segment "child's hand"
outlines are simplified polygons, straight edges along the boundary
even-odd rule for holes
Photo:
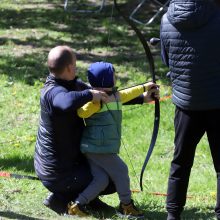
[[[147,91],[143,93],[144,99],[144,103],[148,103],[154,100],[155,98],[159,100],[160,99],[160,95],[159,86],[155,84],[153,85],[155,86],[149,87],[151,88]]]
[[[148,83],[144,83],[143,86],[145,87],[145,91],[148,91],[153,88],[159,88],[159,85],[156,84],[152,82],[146,82]]]

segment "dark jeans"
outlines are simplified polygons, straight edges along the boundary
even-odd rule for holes
[[[65,195],[66,194],[72,194],[72,197],[77,196],[77,194],[84,190],[88,184],[89,184],[92,179],[92,176],[90,172],[90,168],[88,164],[84,165],[83,164],[76,167],[75,166],[72,172],[69,172],[64,176],[58,180],[44,181],[42,181],[43,185],[50,191],[54,193],[61,193]]]
[[[71,201],[74,201],[78,194],[84,190],[91,181],[92,180],[92,176],[90,172],[90,170],[88,166],[82,166],[80,169],[76,170],[72,173],[69,174],[68,177],[61,179],[63,180],[57,181],[42,181],[43,185],[51,192],[54,194],[48,198],[46,202],[46,204],[44,200],[44,204],[59,214],[61,214],[65,213],[67,208],[67,204]],[[100,195],[104,195],[111,194],[116,192],[116,190],[115,186],[111,180],[110,179],[108,187],[102,192],[101,191]]]
[[[76,176],[75,173],[60,181],[52,182],[54,181],[42,181],[43,184],[50,192],[57,193],[65,195],[71,195],[70,198],[73,199],[87,187],[90,182],[91,182],[92,178],[91,174],[86,173],[84,176],[80,175],[80,180],[79,178],[77,182],[76,180]],[[105,190],[104,191],[100,193],[100,195],[104,195],[111,194],[116,192],[116,190],[115,186],[111,180],[109,180],[109,184]]]
[[[203,135],[206,133],[207,135],[212,157],[214,166],[217,176],[217,201],[215,210],[218,218],[220,218],[220,110],[198,111],[187,111],[176,107],[174,123],[175,129],[175,138],[174,142],[175,146],[174,156],[171,163],[170,174],[168,182],[168,194],[166,204],[167,211],[175,216],[179,216],[183,209],[186,202],[186,197],[190,173],[192,168],[195,154],[196,147]]]

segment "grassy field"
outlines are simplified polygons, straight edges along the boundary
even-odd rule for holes
[[[91,62],[103,59],[113,63],[116,68],[119,88],[121,88],[145,81],[151,79],[143,50],[134,33],[112,8],[112,2],[108,1],[102,13],[90,14],[68,13],[63,10],[63,1],[29,0],[1,0],[0,9],[1,18],[0,23],[0,171],[7,171],[13,173],[28,175],[34,175],[33,158],[39,114],[39,95],[47,74],[46,61],[48,51],[56,45],[65,44],[71,46],[77,52],[77,67],[78,75],[86,81],[86,69]],[[144,191],[133,194],[134,199],[145,212],[146,219],[166,219],[165,204],[165,196],[153,194],[157,193],[166,193],[168,173],[173,151],[173,123],[174,107],[170,99],[161,103],[161,118],[159,134],[154,151],[144,175]],[[0,177],[0,219],[62,219],[53,212],[43,206],[42,202],[48,192],[39,181],[14,179]],[[121,156],[128,164],[130,173],[132,189],[139,189],[138,179],[150,140],[153,128],[154,108],[153,103],[139,107],[124,106],[123,127],[123,142],[121,150]],[[190,180],[186,209],[183,215],[183,219],[214,219],[214,210],[216,191],[215,175],[206,138],[204,136],[198,147]],[[152,48],[155,57],[158,82],[161,86],[161,96],[171,93],[169,85],[165,77],[167,70],[160,61],[159,48]],[[150,26],[139,26],[147,38],[158,36],[159,24],[155,23]],[[119,203],[116,194],[101,198],[116,208]],[[86,219],[118,219],[115,215],[100,215]],[[133,2],[129,1],[128,7],[122,6],[128,14],[133,6]]]

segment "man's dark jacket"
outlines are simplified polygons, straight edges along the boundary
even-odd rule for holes
[[[220,25],[220,9],[214,4],[212,0],[171,0],[167,13],[163,16],[161,24],[161,31],[160,35],[163,61],[167,64],[170,70],[169,75],[172,81],[173,97],[173,101],[175,105],[183,109],[190,110],[201,110],[220,109]]]
[[[83,120],[77,116],[76,110],[92,99],[92,94],[88,89],[87,85],[77,78],[71,81],[56,79],[53,75],[49,75],[47,79],[44,87],[41,92],[40,104],[41,108],[40,120],[35,151],[34,163],[36,172],[40,179],[45,181],[58,181],[70,176],[76,169],[78,174],[82,169],[81,175],[90,175],[89,167],[80,151],[79,146],[82,132],[84,127]]]

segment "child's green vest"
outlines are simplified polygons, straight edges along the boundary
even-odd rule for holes
[[[111,102],[103,105],[99,112],[96,113],[90,117],[85,119],[86,126],[83,133],[80,148],[83,153],[119,153],[120,144],[121,140],[121,131],[122,113],[121,109],[123,105],[119,102]]]

